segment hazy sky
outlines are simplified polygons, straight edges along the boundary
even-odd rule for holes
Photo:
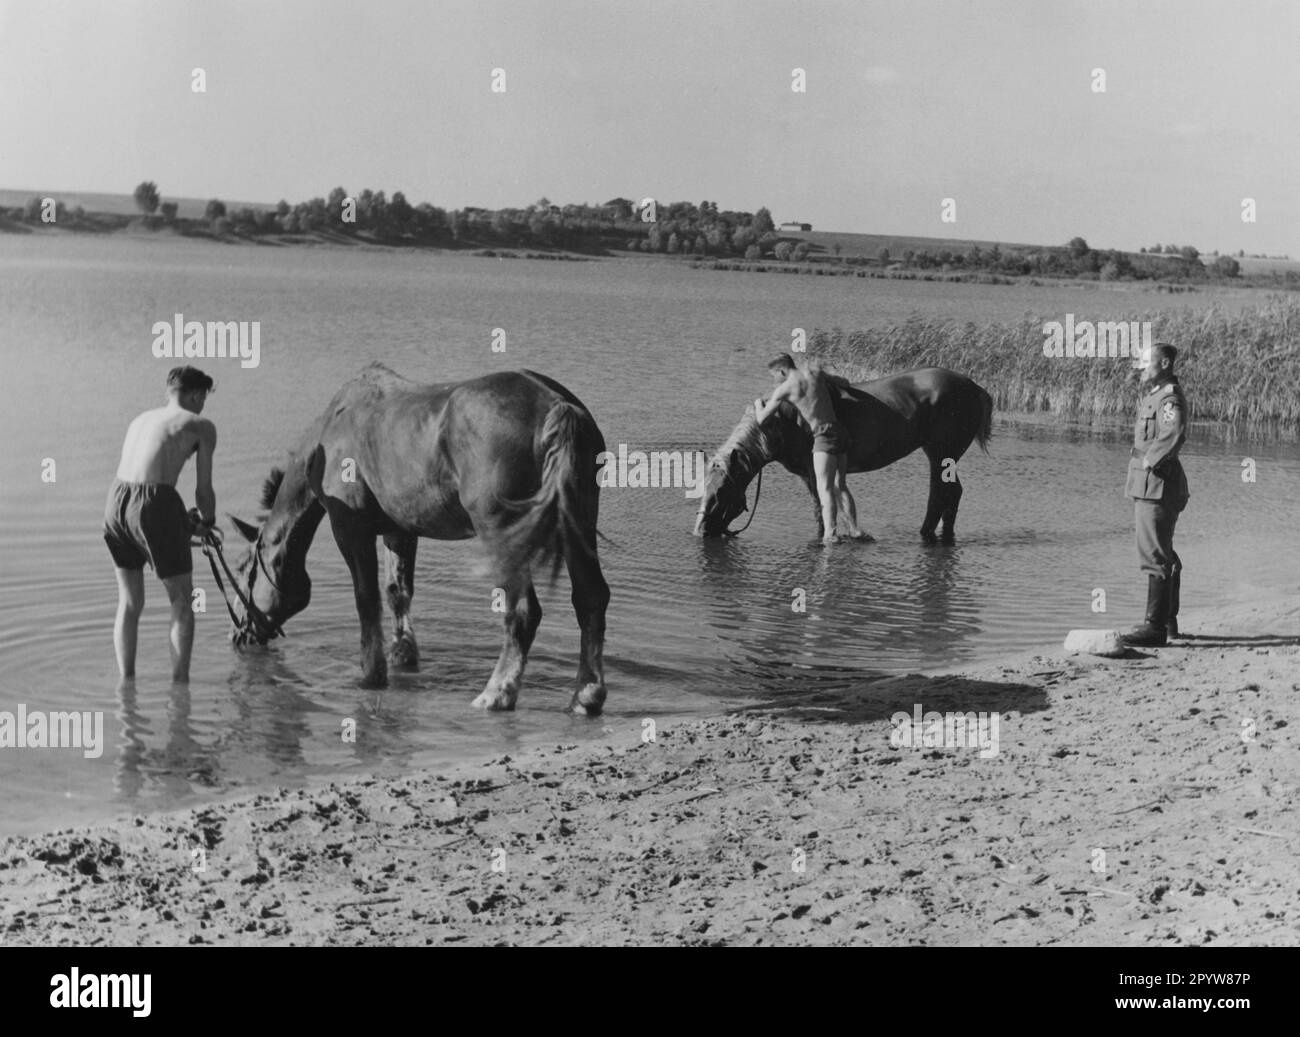
[[[1296,0],[935,2],[548,0],[544,2],[305,2],[0,0],[0,187],[129,193],[141,179],[155,180],[163,195],[275,201],[371,187],[448,208],[635,198],[707,200],[837,230],[1053,243],[1081,234],[1097,247],[1168,243],[1300,255],[1300,8]],[[956,199],[957,223],[939,221],[944,197]],[[1258,223],[1240,220],[1244,197],[1256,199]],[[191,69],[205,69],[207,93],[191,92]],[[506,93],[490,91],[493,68],[506,70]],[[794,68],[806,69],[807,93],[791,91]],[[1106,93],[1092,92],[1092,69],[1105,69]]]

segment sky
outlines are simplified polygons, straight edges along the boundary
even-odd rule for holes
[[[126,193],[148,178],[167,196],[292,202],[370,187],[447,208],[638,199],[709,201],[829,230],[1053,244],[1081,235],[1096,248],[1189,243],[1203,250],[1300,255],[1300,4],[1293,0],[1024,0],[846,0],[509,0],[365,0],[186,0],[89,2],[0,0],[0,188]],[[493,69],[505,70],[505,93],[492,91]],[[955,223],[941,221],[945,197],[955,201]],[[1242,222],[1245,198],[1255,201],[1256,223]],[[192,90],[194,68],[204,69],[206,93]],[[806,91],[792,91],[794,69],[804,69]],[[1105,70],[1105,92],[1096,92],[1093,69]]]

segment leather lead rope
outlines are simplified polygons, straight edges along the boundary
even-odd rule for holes
[[[732,536],[737,536],[747,530],[752,522],[755,515],[761,494],[761,490],[763,473],[763,467],[759,467],[758,480],[754,505],[750,512],[749,518],[746,523],[741,529],[734,531],[726,531],[727,535]]]

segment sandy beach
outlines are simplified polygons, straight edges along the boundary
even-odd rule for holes
[[[1229,612],[1188,612],[1185,642],[1116,660],[1040,652],[967,673],[884,678],[842,691],[799,694],[704,719],[656,722],[653,742],[643,739],[644,724],[614,729],[610,743],[582,749],[566,746],[393,780],[358,780],[237,800],[218,806],[6,841],[0,845],[0,942],[10,945],[764,944],[769,945],[1292,945],[1300,943],[1300,760],[1292,720],[1300,679],[1300,607],[1284,601]],[[897,748],[890,744],[891,714],[923,709],[998,712],[999,752],[983,759],[978,748]]]

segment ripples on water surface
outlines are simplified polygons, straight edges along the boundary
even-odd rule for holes
[[[595,723],[565,716],[579,643],[564,578],[542,597],[544,616],[516,714],[486,716],[468,708],[493,667],[501,636],[471,543],[421,542],[414,609],[424,668],[375,693],[356,688],[358,632],[347,573],[324,526],[310,554],[314,602],[271,648],[236,654],[225,641],[226,616],[200,554],[195,576],[210,598],[199,620],[191,686],[173,689],[167,677],[164,591],[150,573],[136,686],[117,690],[110,632],[117,593],[98,524],[128,419],[160,401],[167,362],[150,356],[150,325],[182,311],[189,319],[261,320],[262,366],[252,371],[221,359],[203,362],[219,382],[206,411],[221,430],[215,477],[220,510],[249,515],[265,473],[347,377],[375,358],[420,381],[452,380],[504,367],[532,366],[563,381],[590,406],[613,449],[713,449],[768,381],[764,366],[797,326],[855,328],[920,311],[983,319],[1009,289],[690,272],[661,262],[544,263],[405,254],[121,241],[0,240],[0,340],[5,372],[0,509],[0,708],[105,709],[107,749],[95,762],[73,751],[0,751],[0,832],[40,829],[130,809],[159,809],[251,789],[516,751],[529,743],[638,738],[641,717],[695,714],[743,697],[774,697],[812,682],[841,686],[872,674],[950,668],[1060,639],[1071,626],[1125,624],[1138,617],[1146,593],[1134,558],[1131,506],[1122,493],[1127,440],[1000,425],[989,455],[967,454],[957,546],[924,547],[917,536],[926,497],[926,464],[919,454],[886,471],[851,480],[865,525],[879,542],[820,547],[805,489],[781,469],[769,469],[755,522],[737,541],[698,541],[689,535],[696,504],[680,490],[606,490],[602,496],[603,564],[613,591],[607,648],[608,714]],[[1186,609],[1296,585],[1291,529],[1300,476],[1295,448],[1191,445],[1185,451],[1194,497],[1179,529]],[[1248,451],[1262,465],[1258,484],[1242,485],[1239,460]],[[491,328],[508,330],[507,354],[490,353]],[[1091,613],[1092,588],[1107,590],[1108,616]],[[357,744],[340,741],[342,718],[358,720]],[[39,482],[43,457],[57,460],[57,483]],[[791,612],[794,589],[806,592],[806,613]],[[192,499],[192,465],[180,487]],[[1027,288],[1024,306],[1044,304]]]

